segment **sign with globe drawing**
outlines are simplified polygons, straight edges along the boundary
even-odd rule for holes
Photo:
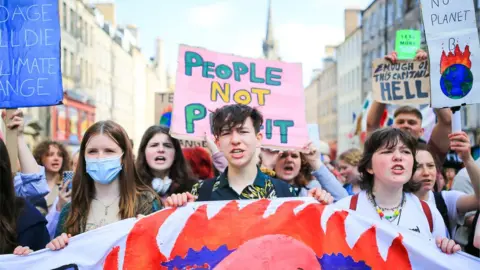
[[[474,4],[473,0],[421,0],[423,20],[428,48],[430,67],[431,93],[431,106],[434,108],[453,107],[468,104],[473,104],[480,103],[480,47],[478,35]]]

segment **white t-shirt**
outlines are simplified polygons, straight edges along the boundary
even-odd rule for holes
[[[449,224],[451,231],[446,235],[450,237],[448,238],[454,239],[454,232],[456,231],[457,223],[457,218],[464,218],[463,217],[464,213],[459,217],[457,209],[457,202],[460,197],[467,194],[457,191],[450,190],[452,191],[441,191],[441,194],[444,200],[447,207],[448,216],[449,220]],[[433,192],[429,191],[429,195],[427,202],[431,208],[437,208]]]
[[[362,190],[359,194],[356,212],[366,217],[381,221],[391,225],[398,226],[420,234],[433,241],[437,236],[446,237],[446,227],[439,211],[435,207],[430,207],[432,213],[433,223],[433,231],[431,234],[428,220],[424,212],[419,199],[414,195],[410,193],[405,193],[406,200],[400,216],[391,223],[385,219],[381,219],[374,206],[367,197],[366,192]],[[343,209],[350,209],[350,203],[352,196],[349,196],[335,203],[336,206]]]

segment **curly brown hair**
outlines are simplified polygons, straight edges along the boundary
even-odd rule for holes
[[[47,140],[38,144],[35,148],[33,152],[33,155],[36,161],[39,165],[44,166],[42,160],[48,153],[51,145],[55,147],[59,150],[63,160],[62,162],[62,166],[59,172],[61,176],[64,171],[66,171],[70,169],[70,157],[69,153],[63,144],[60,143],[55,141]]]
[[[312,173],[313,169],[310,165],[308,161],[303,153],[299,152],[300,160],[300,169],[298,174],[293,180],[293,184],[298,187],[306,187],[311,180],[312,178]],[[279,175],[275,176],[278,177],[278,176]]]

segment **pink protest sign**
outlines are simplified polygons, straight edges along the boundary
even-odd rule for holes
[[[264,136],[263,145],[278,148],[293,149],[303,147],[308,139],[308,132],[305,113],[304,92],[302,82],[302,69],[301,64],[259,59],[244,58],[232,55],[213,52],[205,49],[180,45],[176,85],[171,125],[171,134],[178,138],[203,140],[205,132],[211,135],[210,120],[211,111],[228,104],[242,104],[255,107],[261,111],[264,117],[262,132]]]

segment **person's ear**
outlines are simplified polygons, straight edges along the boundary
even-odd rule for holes
[[[258,134],[257,132],[256,139],[257,137],[257,142],[256,147],[259,148],[261,147],[263,138],[263,135],[260,131]]]

